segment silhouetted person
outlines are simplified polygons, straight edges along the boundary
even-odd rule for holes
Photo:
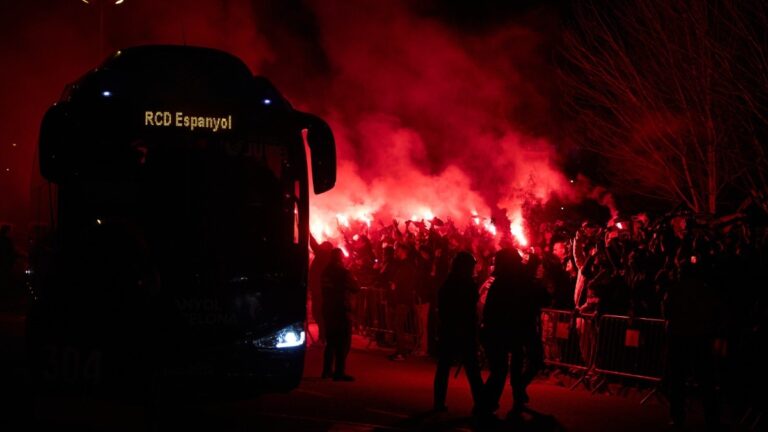
[[[315,257],[309,267],[308,280],[308,287],[312,301],[311,308],[312,315],[315,320],[318,327],[318,338],[319,342],[325,342],[326,338],[324,321],[322,311],[322,279],[322,274],[328,264],[333,246],[330,242],[326,241],[319,243],[315,240],[314,236],[310,236],[310,244]]]
[[[548,296],[544,288],[535,281],[531,272],[526,269],[518,252],[510,248],[505,248],[496,253],[494,267],[494,280],[489,288],[483,313],[481,335],[490,371],[484,390],[484,399],[480,414],[490,416],[498,407],[508,371],[514,399],[513,412],[523,409],[528,400],[527,387],[539,371],[543,362],[543,351],[538,329],[539,310],[548,303]],[[534,260],[529,264],[538,265]]]
[[[434,380],[434,411],[443,411],[447,409],[445,405],[450,368],[455,360],[459,360],[464,367],[476,408],[482,396],[483,385],[478,360],[477,329],[478,325],[477,304],[479,297],[478,286],[474,278],[475,258],[468,252],[460,252],[453,261],[451,270],[445,282],[438,291],[438,354],[437,367]]]
[[[436,291],[436,287],[434,283],[434,261],[431,248],[426,245],[422,245],[419,249],[419,253],[416,259],[416,267],[418,282],[416,294],[416,303],[414,306],[414,318],[417,336],[416,339],[417,344],[415,352],[419,355],[427,355],[429,342],[429,316],[430,304],[435,303]]]
[[[668,375],[670,410],[673,426],[682,427],[685,420],[686,383],[690,372],[698,384],[704,408],[705,420],[708,428],[715,431],[719,425],[719,417],[715,377],[716,373],[716,342],[721,323],[721,303],[707,254],[697,254],[690,256],[679,253],[676,260],[679,267],[677,280],[670,284],[665,310],[668,323]]]
[[[409,343],[413,336],[408,332],[414,330],[409,324],[409,319],[415,302],[415,298],[419,282],[417,269],[412,259],[410,247],[403,243],[399,243],[395,250],[395,260],[392,265],[391,282],[392,280],[394,310],[393,325],[396,341],[396,351],[390,356],[390,360],[403,360],[412,348]]]
[[[17,257],[15,248],[9,234],[10,234],[10,225],[2,225],[0,228],[0,296],[11,295],[13,276],[13,267]]]
[[[322,275],[322,314],[326,329],[326,345],[324,353],[324,357],[322,377],[327,378],[332,376],[334,380],[345,381],[351,381],[355,379],[345,373],[346,360],[351,344],[351,295],[359,290],[359,286],[351,273],[344,265],[344,256],[341,249],[335,247],[330,254],[330,259]]]

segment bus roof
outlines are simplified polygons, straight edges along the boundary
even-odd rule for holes
[[[193,70],[205,70],[212,67],[223,68],[222,72],[235,76],[240,75],[249,78],[252,74],[248,67],[238,57],[223,51],[211,48],[181,45],[142,45],[118,50],[107,58],[99,68],[133,71],[150,70],[156,70],[159,65],[175,65],[179,67],[188,67]]]
[[[122,49],[112,54],[98,67],[90,71],[68,87],[61,99],[70,101],[96,99],[106,96],[132,102],[136,107],[154,103],[162,106],[201,107],[220,105],[246,105],[255,101],[264,90],[263,85],[255,85],[254,77],[243,61],[233,55],[219,50],[201,47],[166,45],[148,45]],[[290,106],[271,84],[268,92],[278,105]]]

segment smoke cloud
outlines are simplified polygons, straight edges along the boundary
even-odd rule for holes
[[[329,121],[338,140],[339,172],[337,188],[312,200],[314,223],[330,223],[338,216],[385,219],[435,216],[467,222],[474,211],[485,217],[504,209],[510,217],[519,214],[523,198],[546,199],[553,191],[566,196],[572,188],[554,166],[557,136],[552,110],[552,79],[547,52],[551,37],[540,29],[552,29],[546,14],[533,16],[538,24],[522,24],[529,17],[516,11],[508,21],[494,16],[493,25],[465,28],[437,14],[415,9],[410,1],[333,1],[172,1],[127,0],[121,5],[104,9],[104,31],[100,35],[98,10],[76,1],[14,2],[1,22],[7,34],[0,52],[4,65],[0,77],[6,88],[0,94],[0,157],[15,173],[0,180],[0,192],[13,199],[0,203],[0,219],[31,220],[45,192],[33,162],[40,118],[66,84],[100,62],[108,52],[127,46],[154,43],[201,45],[226,50],[242,58],[254,72],[270,77],[298,108],[319,114]],[[19,143],[12,153],[5,141]]]
[[[553,167],[554,148],[546,136],[531,134],[525,120],[549,116],[549,97],[540,91],[535,71],[541,72],[545,61],[537,52],[544,42],[542,36],[531,29],[520,25],[507,25],[481,34],[462,32],[434,18],[417,14],[404,2],[313,2],[312,6],[329,71],[325,74],[327,90],[321,93],[322,99],[305,98],[301,101],[310,109],[321,112],[330,120],[339,140],[340,174],[337,188],[315,199],[313,206],[315,216],[327,220],[334,215],[365,211],[385,217],[407,218],[432,214],[462,222],[468,221],[473,211],[489,216],[499,208],[506,208],[509,214],[518,213],[524,197],[544,199],[552,192],[565,189],[564,177]]]

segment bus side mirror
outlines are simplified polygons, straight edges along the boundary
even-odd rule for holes
[[[336,152],[334,136],[330,127],[325,121],[314,115],[305,113],[300,113],[302,128],[307,129],[306,138],[311,154],[312,175],[314,190],[314,194],[321,194],[333,188],[336,181]]]
[[[42,176],[47,180],[54,183],[60,183],[70,176],[72,168],[67,146],[72,145],[73,129],[71,114],[66,103],[59,103],[49,108],[45,114],[41,126],[39,140],[39,163]]]

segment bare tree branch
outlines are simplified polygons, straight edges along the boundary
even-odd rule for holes
[[[665,0],[633,2],[615,2],[607,0],[582,0],[574,6],[575,24],[565,33],[561,75],[568,106],[587,132],[577,140],[586,148],[604,156],[616,183],[636,194],[661,197],[671,202],[683,202],[695,211],[714,214],[724,198],[722,194],[731,194],[735,186],[741,186],[747,196],[768,196],[768,160],[765,147],[768,122],[768,7],[761,2]],[[758,205],[768,209],[765,198]]]

